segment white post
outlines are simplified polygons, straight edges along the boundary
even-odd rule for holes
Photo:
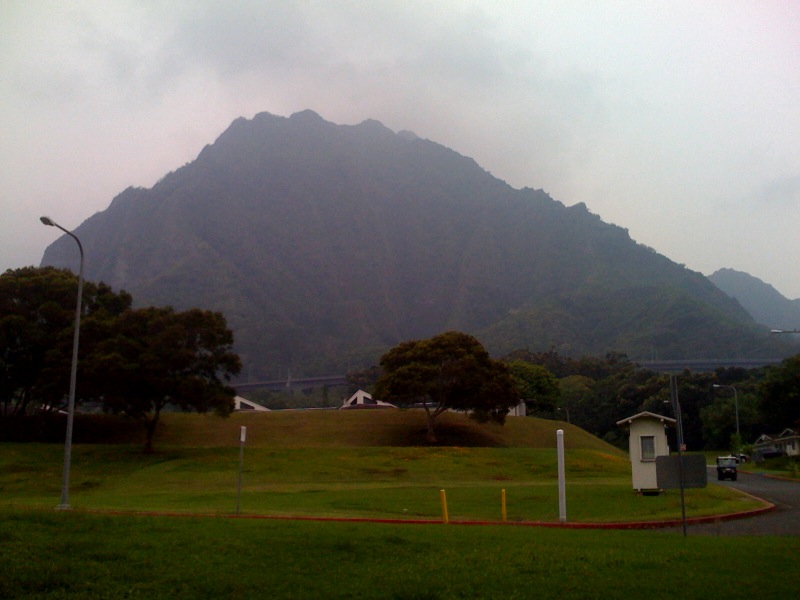
[[[566,513],[565,480],[564,453],[564,439],[563,441],[564,432],[560,428],[557,432],[558,477],[559,497],[559,521],[563,523],[567,520]]]
[[[236,514],[239,515],[240,513],[240,504],[242,480],[243,460],[244,445],[246,440],[246,426],[241,426],[240,435],[240,449],[239,466],[237,490],[237,499]]]

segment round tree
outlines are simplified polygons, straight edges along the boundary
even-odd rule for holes
[[[384,400],[403,405],[421,405],[427,416],[427,440],[432,443],[436,443],[435,420],[445,410],[457,410],[469,412],[480,420],[494,420],[502,423],[508,410],[520,402],[515,382],[507,366],[499,361],[493,360],[477,339],[461,332],[449,331],[428,339],[403,342],[383,355],[380,362],[383,373],[376,384],[375,395]]]

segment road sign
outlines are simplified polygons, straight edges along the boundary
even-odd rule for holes
[[[704,455],[694,454],[686,455],[656,456],[656,470],[657,484],[660,489],[703,488],[707,486],[707,477],[706,460]],[[681,457],[683,461],[683,486],[681,486]]]

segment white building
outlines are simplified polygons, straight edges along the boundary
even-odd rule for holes
[[[378,400],[373,399],[370,394],[362,390],[359,390],[348,399],[344,401],[340,409],[359,409],[382,408],[396,408],[396,406],[392,404]]]
[[[631,463],[633,488],[638,492],[646,492],[659,491],[656,469],[656,456],[669,456],[669,450],[666,432],[666,427],[675,425],[675,420],[667,417],[648,412],[643,412],[617,422],[617,426],[629,428],[629,454]]]
[[[237,395],[234,398],[234,411],[270,411],[271,409]]]
[[[519,416],[523,417],[527,416],[527,407],[525,401],[521,400],[516,406],[510,409],[507,415],[510,416]]]
[[[756,440],[753,450],[754,457],[787,456],[796,456],[800,455],[800,435],[797,431],[788,428],[776,435],[772,434],[763,434]]]

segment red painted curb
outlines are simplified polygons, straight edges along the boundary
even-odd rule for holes
[[[174,513],[168,512],[83,510],[77,509],[76,512],[96,513],[117,516],[152,516],[175,517],[215,518],[274,520],[367,523],[417,525],[443,525],[442,520],[424,519],[401,519],[357,517],[326,517],[304,516],[246,515],[186,513]],[[682,519],[673,519],[658,521],[614,522],[607,523],[597,522],[568,522],[490,521],[450,520],[449,525],[480,526],[516,526],[573,529],[617,529],[621,530],[636,529],[654,529],[674,527],[682,525]],[[775,510],[775,505],[769,503],[763,508],[722,515],[714,515],[702,517],[686,518],[687,525],[712,523],[756,516]]]
[[[791,482],[800,483],[800,479],[795,478],[781,475],[769,474],[759,473],[760,476],[772,479]]]

